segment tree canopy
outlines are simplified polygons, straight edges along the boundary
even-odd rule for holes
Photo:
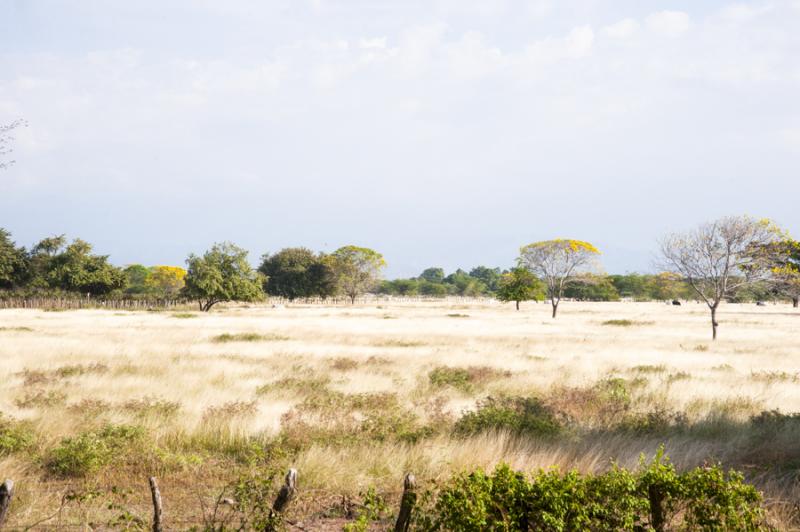
[[[537,242],[521,247],[518,262],[519,266],[526,268],[545,282],[547,289],[547,294],[552,306],[552,317],[556,317],[559,303],[568,284],[580,273],[589,273],[598,270],[597,256],[601,253],[598,249],[590,243],[578,240],[564,239]]]
[[[247,251],[228,242],[215,244],[201,256],[191,255],[187,258],[187,273],[185,277],[185,287],[183,292],[186,296],[199,302],[201,310],[207,312],[217,303],[229,301],[256,301],[262,298],[263,275],[252,269],[247,259]]]
[[[330,255],[327,261],[334,271],[338,289],[350,299],[351,303],[355,302],[356,297],[376,287],[386,263],[382,255],[376,251],[368,248],[349,245],[340,248]]]
[[[524,268],[518,267],[502,275],[499,280],[497,293],[496,293],[498,300],[505,302],[515,302],[516,306],[516,310],[519,310],[521,301],[536,300],[540,299],[543,294],[543,285],[531,272]]]
[[[692,230],[670,234],[661,240],[660,245],[664,269],[672,271],[685,278],[693,290],[707,305],[711,311],[712,339],[717,339],[716,311],[721,301],[741,288],[772,276],[774,266],[770,250],[774,244],[782,240],[781,230],[769,220],[758,220],[745,216],[730,216],[703,224]]]
[[[267,254],[263,256],[259,271],[266,277],[265,290],[270,295],[284,297],[290,299],[317,297],[326,298],[330,296],[335,292],[336,284],[335,274],[330,260],[326,260],[324,255],[315,253],[307,248],[296,247],[283,249],[271,255]]]

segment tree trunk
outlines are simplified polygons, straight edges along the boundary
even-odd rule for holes
[[[161,495],[155,477],[149,477],[149,482],[154,510],[152,529],[153,532],[163,532],[162,515],[163,517],[162,502]]]
[[[716,305],[711,307],[711,311],[712,333],[712,340],[716,340],[717,338],[717,328],[719,324],[716,320],[716,313],[717,309]]]
[[[552,303],[552,318],[556,318],[557,313],[558,303],[553,300]]]
[[[518,299],[516,302],[516,310],[519,311],[520,307],[520,302]]]
[[[794,297],[792,300],[793,306],[794,308],[798,308],[800,305],[800,297]]]
[[[356,295],[354,294],[350,296],[351,301],[351,305],[354,305],[356,297]]]

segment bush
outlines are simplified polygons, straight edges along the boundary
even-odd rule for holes
[[[312,393],[282,417],[282,436],[289,447],[297,449],[306,447],[314,443],[336,446],[370,442],[416,442],[435,433],[433,428],[421,424],[415,414],[401,405],[396,395],[388,393],[376,393],[346,394],[322,388],[316,393]]]
[[[445,387],[449,386],[464,392],[469,392],[472,388],[470,372],[464,368],[458,368],[441,366],[432,370],[428,375],[430,384],[435,387]]]
[[[479,402],[476,411],[467,412],[456,422],[454,430],[457,435],[465,436],[483,432],[504,430],[521,435],[553,437],[562,431],[562,427],[551,409],[536,397],[489,397]]]
[[[26,423],[16,421],[10,418],[4,417],[0,412],[0,457],[30,448],[35,443],[35,434],[30,426]]]
[[[698,468],[679,475],[660,451],[653,461],[632,472],[616,467],[601,475],[582,475],[574,471],[563,474],[556,470],[540,471],[530,476],[513,471],[505,464],[498,466],[491,475],[479,470],[469,474],[462,474],[423,494],[415,524],[418,530],[490,530],[515,531],[544,530],[548,531],[577,530],[611,531],[622,530],[651,530],[659,525],[670,529],[739,530],[766,530],[760,495],[752,486],[745,484],[741,475],[735,472],[725,472],[718,466]]]
[[[140,427],[124,425],[107,425],[98,431],[88,431],[71,438],[64,438],[56,448],[52,450],[47,465],[48,469],[54,473],[63,476],[84,476],[98,470],[131,451],[144,437],[144,430]]]

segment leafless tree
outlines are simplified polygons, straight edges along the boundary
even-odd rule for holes
[[[711,310],[712,338],[716,341],[718,324],[716,314],[721,301],[743,286],[770,278],[772,270],[769,258],[761,251],[780,238],[780,230],[768,220],[756,220],[746,216],[730,216],[702,225],[690,231],[668,235],[660,241],[660,249],[663,260],[662,268],[680,274]]]
[[[0,170],[5,169],[14,164],[15,161],[6,159],[12,152],[11,143],[14,139],[12,132],[17,128],[28,124],[23,120],[16,120],[7,125],[0,125]]]

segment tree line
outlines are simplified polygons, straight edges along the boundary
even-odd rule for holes
[[[662,273],[613,275],[604,274],[599,259],[600,251],[589,242],[567,239],[535,242],[521,247],[515,266],[505,270],[484,266],[446,274],[441,267],[428,268],[415,278],[380,280],[387,261],[378,251],[349,244],[329,254],[295,246],[262,256],[258,269],[250,265],[247,251],[230,243],[218,243],[201,255],[190,254],[185,267],[132,265],[122,268],[110,264],[106,255],[94,254],[91,244],[79,238],[69,242],[64,235],[48,237],[28,249],[16,245],[8,231],[0,228],[0,289],[7,294],[79,295],[89,297],[186,299],[196,301],[204,312],[223,301],[256,301],[267,295],[294,299],[346,297],[352,302],[364,293],[410,296],[485,296],[516,304],[518,310],[522,301],[550,301],[554,319],[562,299],[601,301],[698,299],[709,305],[714,338],[717,330],[716,312],[722,301],[758,301],[788,299],[797,307],[800,300],[800,244],[768,220],[755,220],[745,216],[732,216],[704,224],[690,231],[668,235],[660,241]]]

